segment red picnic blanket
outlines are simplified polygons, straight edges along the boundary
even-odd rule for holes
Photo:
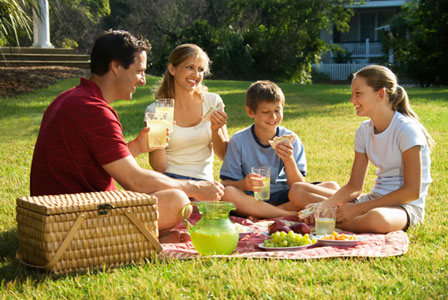
[[[322,246],[318,244],[304,249],[299,249],[296,251],[265,251],[257,246],[265,240],[269,238],[266,234],[266,221],[254,222],[244,218],[234,217],[230,217],[232,221],[250,227],[253,231],[240,239],[236,249],[231,255],[214,255],[210,257],[230,257],[253,258],[297,259],[323,258],[336,257],[382,257],[403,255],[407,252],[409,244],[409,240],[406,233],[402,231],[397,231],[386,234],[357,234],[360,240],[358,244],[354,246]],[[187,259],[200,257],[199,253],[194,249],[191,241],[184,243],[174,243],[162,244],[163,250],[159,255],[160,258],[166,258]],[[188,220],[193,224],[200,219],[200,214],[193,214]],[[174,229],[179,230],[186,230],[184,225],[180,224]],[[295,218],[281,218],[290,221],[299,221]]]

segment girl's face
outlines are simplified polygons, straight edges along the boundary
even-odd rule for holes
[[[195,55],[191,56],[177,66],[174,66],[171,64],[168,65],[168,69],[170,73],[174,78],[175,90],[182,89],[189,92],[193,92],[197,86],[201,84],[207,65],[207,63],[201,56]]]
[[[364,116],[371,117],[373,112],[378,108],[379,100],[381,100],[381,91],[382,91],[384,95],[384,90],[374,91],[372,87],[368,86],[366,80],[362,77],[355,77],[352,81],[351,87],[352,95],[350,101],[354,106],[356,110],[357,116]]]

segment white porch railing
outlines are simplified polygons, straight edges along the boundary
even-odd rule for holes
[[[351,74],[357,71],[363,67],[369,65],[368,63],[340,64],[327,64],[322,63],[318,64],[312,64],[312,68],[322,73],[329,75],[332,80],[347,80]]]
[[[339,46],[346,51],[350,53],[352,58],[361,58],[380,57],[384,55],[381,42],[370,42],[369,39],[366,39],[365,42],[361,42],[339,43],[334,43]],[[335,57],[333,53],[331,53],[331,57]]]

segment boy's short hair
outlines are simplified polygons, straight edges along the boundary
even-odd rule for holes
[[[131,64],[135,61],[135,53],[139,51],[146,51],[147,55],[151,48],[149,41],[139,36],[135,36],[128,32],[123,30],[109,30],[100,34],[97,38],[91,52],[91,64],[90,62],[91,73],[101,76],[105,74],[109,71],[109,65],[111,61],[115,60],[121,63],[124,68],[128,69]]]
[[[276,84],[268,80],[261,80],[253,83],[251,85],[248,89],[246,95],[246,106],[248,107],[255,113],[257,109],[259,104],[262,102],[276,103],[280,102],[283,107],[285,103],[285,98],[283,93],[280,87]]]

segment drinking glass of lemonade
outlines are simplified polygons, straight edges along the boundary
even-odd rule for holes
[[[153,149],[157,149],[164,148],[166,144],[166,140],[167,136],[166,134],[167,122],[167,113],[158,112],[154,113],[153,112],[149,112],[145,114],[145,121],[147,125],[150,129],[148,136],[149,147]]]
[[[320,204],[316,208],[314,215],[315,219],[315,227],[316,235],[318,235],[331,234],[335,229],[336,217],[337,211],[337,207],[335,206],[325,206]]]
[[[257,200],[261,201],[265,201],[269,200],[270,196],[270,168],[268,167],[252,167],[251,172],[260,175],[263,183],[263,186],[260,191],[254,191],[254,198]]]
[[[163,112],[167,113],[167,121],[168,127],[171,133],[173,130],[174,106],[175,100],[171,98],[162,98],[160,99],[156,99],[155,104],[155,109],[156,113],[159,112]]]

